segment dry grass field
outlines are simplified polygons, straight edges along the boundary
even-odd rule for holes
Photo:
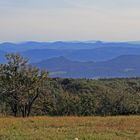
[[[140,140],[140,117],[138,116],[127,116],[121,117],[122,116],[118,117],[33,117],[24,119],[22,118],[0,118],[0,140],[73,140],[77,137],[80,140]]]

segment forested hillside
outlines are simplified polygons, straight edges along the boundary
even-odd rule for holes
[[[135,78],[133,79],[108,79],[98,80],[76,79],[50,79],[48,82],[48,89],[46,89],[45,95],[40,96],[40,97],[36,103],[34,107],[34,113],[46,115],[78,115],[82,116],[95,115],[104,115],[102,116],[111,115],[121,115],[140,114],[140,79]],[[40,102],[41,106],[38,104]]]
[[[33,106],[31,115],[45,115],[58,116],[75,115],[82,116],[97,115],[101,116],[116,115],[127,115],[140,114],[140,80],[139,78],[125,79],[109,79],[97,80],[75,79],[62,79],[56,78],[54,79],[50,78],[47,82],[46,80],[46,85],[44,91],[38,98]],[[0,107],[1,113],[8,114],[6,115],[11,115],[13,114],[10,109],[10,105],[8,105],[4,103],[1,97],[1,103]]]

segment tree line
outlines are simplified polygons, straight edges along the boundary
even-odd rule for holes
[[[1,114],[8,115],[28,117],[29,116],[43,115],[56,116],[87,116],[98,115],[102,116],[115,115],[127,115],[140,114],[140,78],[130,78],[102,79],[96,80],[86,79],[50,78],[48,72],[34,67],[28,63],[28,61],[18,54],[6,54],[7,63],[0,65],[0,110]]]

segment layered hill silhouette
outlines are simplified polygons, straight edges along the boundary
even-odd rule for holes
[[[84,61],[104,61],[117,57],[121,55],[140,55],[140,44],[130,43],[108,43],[99,41],[91,43],[87,42],[62,42],[58,41],[60,42],[28,42],[13,44],[15,43],[4,43],[0,44],[0,51],[3,51],[9,53],[13,52],[17,52],[30,59],[31,62],[38,62],[42,60],[51,58],[56,57],[63,56],[71,60]]]
[[[81,78],[101,78],[120,77],[139,77],[140,75],[140,55],[125,55],[103,62],[82,62],[74,61],[67,59],[64,57],[58,57],[46,60],[44,60],[38,63],[34,63],[33,65],[38,67],[42,69],[46,69],[51,72],[50,75],[54,77],[62,77]]]
[[[18,53],[25,57],[29,59],[29,63],[31,63],[43,69],[47,69],[51,72],[50,75],[54,77],[58,76],[59,77],[85,78],[95,78],[118,77],[133,77],[140,76],[140,66],[139,68],[140,62],[140,42],[112,42],[90,41],[80,42],[76,41],[72,42],[64,42],[61,41],[57,42],[34,42],[12,43],[7,42],[0,44],[0,63],[5,63],[4,55],[7,53]]]

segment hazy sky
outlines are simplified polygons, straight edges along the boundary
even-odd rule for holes
[[[43,41],[66,40],[94,40],[117,41],[136,40],[140,40],[140,0],[0,0],[0,41],[27,41],[31,40],[38,41]]]

